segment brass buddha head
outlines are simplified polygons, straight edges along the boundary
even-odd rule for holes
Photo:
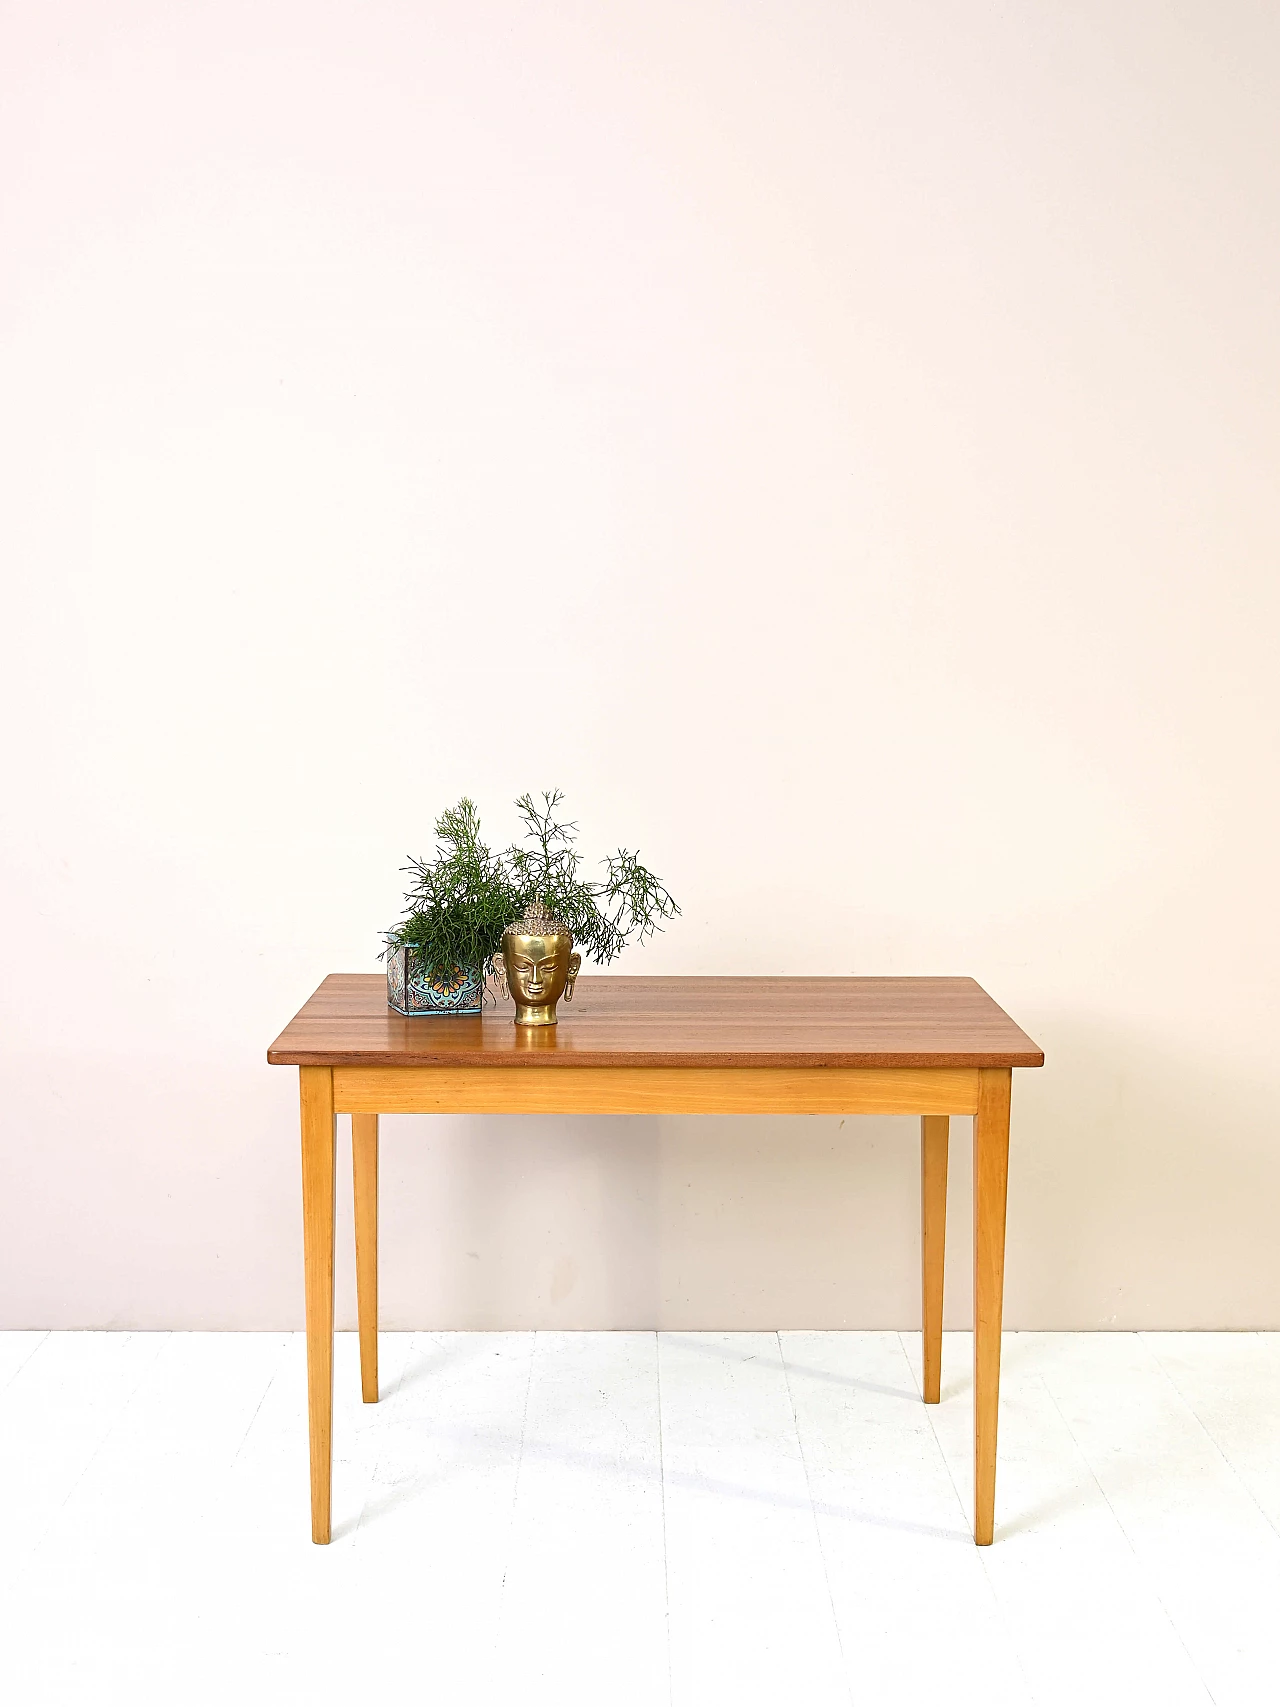
[[[581,966],[581,956],[573,951],[571,930],[538,905],[532,905],[522,918],[507,927],[502,938],[502,952],[493,958],[493,969],[505,994],[509,992],[516,1002],[515,1024],[529,1026],[552,1026],[557,1023],[556,1006],[559,999],[572,1000],[574,985]]]

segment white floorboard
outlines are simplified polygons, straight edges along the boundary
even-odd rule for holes
[[[800,1701],[818,1707],[851,1700],[797,1428],[777,1335],[675,1333],[659,1338],[672,1692],[677,1707],[719,1700],[738,1703]]]
[[[975,1700],[997,1707],[1016,1707],[1029,1696],[1015,1650],[1009,1643],[980,1552],[972,1543],[968,1518],[941,1453],[903,1339],[892,1333],[786,1333],[781,1336],[838,1629],[855,1699],[866,1700],[877,1679],[893,1679],[895,1707]]]
[[[455,1703],[674,1704],[974,1703],[1274,1707],[1280,1687],[1280,1335],[1006,1335],[995,1546],[972,1547],[969,1336],[946,1336],[941,1406],[919,1403],[919,1335],[795,1332],[774,1334],[431,1334],[382,1336],[382,1403],[361,1405],[355,1336],[339,1335],[335,1387],[334,1544],[312,1547],[307,1518],[305,1351],[301,1335],[0,1334],[0,1691],[16,1704],[342,1703],[367,1698]]]
[[[536,1338],[517,1490],[513,1502],[495,1656],[495,1700],[558,1704],[565,1698],[566,1655],[584,1696],[618,1707],[666,1701],[668,1682],[662,1475],[655,1335],[642,1333],[592,1334],[539,1333]]]

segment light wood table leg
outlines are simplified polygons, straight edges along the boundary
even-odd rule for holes
[[[925,1403],[939,1403],[943,1314],[945,1234],[949,1135],[949,1116],[943,1115],[921,1117],[921,1179],[923,1398]]]
[[[351,1116],[357,1297],[362,1395],[365,1403],[377,1403],[379,1396],[378,1363],[378,1176],[379,1142],[378,1115],[355,1113]]]
[[[314,1543],[330,1542],[333,1363],[334,1269],[334,1203],[336,1138],[331,1068],[302,1066],[300,1072],[303,1213],[312,1533]]]
[[[978,1105],[973,1124],[975,1485],[974,1541],[979,1545],[990,1545],[993,1540],[1009,1136],[1011,1073],[1010,1069],[983,1069],[979,1076]]]

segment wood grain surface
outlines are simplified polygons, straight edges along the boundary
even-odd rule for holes
[[[334,1211],[335,1191],[336,1133],[332,1095],[332,1072],[312,1066],[300,1072],[303,1225],[312,1527],[313,1542],[327,1545],[331,1532],[331,1491],[335,1237]]]
[[[1011,1073],[988,1070],[980,1075],[978,1106],[973,1123],[973,1317],[975,1464],[974,1537],[977,1545],[989,1545],[993,1542],[1009,1150]]]
[[[392,1113],[881,1114],[964,1114],[976,1111],[981,1068],[894,1068],[584,1065],[567,1073],[537,1065],[514,1074],[465,1065],[444,1067],[341,1065],[332,1069],[336,1110],[358,1117],[368,1113]]]
[[[922,1262],[922,1394],[925,1404],[939,1404],[944,1298],[945,1247],[949,1138],[949,1117],[944,1115],[924,1115],[921,1120],[921,1240]]]
[[[378,1211],[379,1121],[377,1111],[352,1113],[353,1197],[358,1321],[362,1393],[364,1403],[377,1403],[379,1396],[378,1361]]]
[[[881,978],[651,977],[588,976],[579,979],[573,1004],[561,1004],[559,1026],[533,1031],[515,1027],[509,1001],[476,1017],[404,1017],[387,1006],[385,977],[380,974],[333,974],[326,979],[267,1052],[272,1065],[469,1066],[492,1068],[549,1067],[1035,1067],[1043,1064],[1043,1052],[973,979],[956,977]]]

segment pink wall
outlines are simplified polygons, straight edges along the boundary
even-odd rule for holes
[[[6,7],[0,21],[0,555],[4,612],[0,768],[0,1325],[286,1326],[302,1315],[294,1083],[263,1051],[326,970],[368,968],[437,808],[472,790],[501,840],[521,788],[565,786],[591,849],[637,840],[686,906],[682,921],[621,971],[974,973],[1048,1049],[1050,1064],[1016,1099],[1008,1317],[1012,1326],[1280,1325],[1276,852],[1280,207],[1280,14],[1264,6],[816,4],[241,4]],[[907,1325],[916,1317],[914,1130],[901,1122],[388,1122],[384,1293],[388,1325]],[[965,1315],[964,1166],[953,1199],[957,1322]],[[503,641],[534,632],[546,651],[511,679]]]

